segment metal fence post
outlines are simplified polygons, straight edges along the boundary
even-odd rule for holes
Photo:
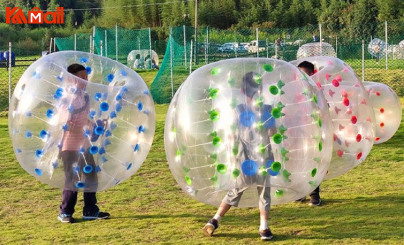
[[[103,42],[104,41],[100,40],[100,55],[103,56]]]
[[[322,54],[322,26],[320,22],[319,24],[319,28],[320,42],[320,54]]]
[[[366,41],[362,40],[362,82],[366,81],[365,80],[365,42]]]
[[[77,48],[76,44],[77,46],[77,41],[76,37],[77,39],[76,34],[74,34],[74,51],[76,51],[76,46]]]
[[[209,63],[208,59],[209,61],[209,27],[206,27],[206,36],[205,51],[205,63],[207,64]]]
[[[174,94],[173,77],[173,47],[172,40],[173,42],[172,37],[172,28],[170,28],[169,44],[170,46],[170,75],[171,83],[172,97],[173,99]]]
[[[148,28],[149,32],[149,47],[150,57],[149,66],[151,70],[152,67],[152,49],[151,34],[151,29],[150,27]]]
[[[93,48],[92,53],[95,53],[95,49],[96,51],[95,46],[95,28],[97,27],[93,26],[93,30],[92,41],[92,50]]]
[[[259,37],[258,28],[256,28],[256,33],[257,47],[257,57],[259,57]]]
[[[387,21],[385,21],[385,41],[386,45],[385,50],[386,66],[386,70],[388,70],[388,30]]]
[[[189,74],[193,73],[192,72],[192,62],[193,48],[193,41],[191,38],[190,47],[190,55],[189,70]]]
[[[107,53],[108,47],[108,42],[107,35],[107,31],[106,29],[104,33],[105,41],[105,45],[104,43],[105,49],[105,57],[108,57],[108,51]]]
[[[183,25],[183,35],[184,51],[184,65],[186,69],[187,66],[187,52],[186,37],[186,27],[187,26]]]
[[[9,76],[9,105],[10,107],[11,100],[11,96],[12,80],[12,72],[11,74],[12,70],[12,44],[13,43],[9,42],[9,55],[8,60]]]
[[[116,48],[115,46],[116,50],[116,61],[118,61],[118,28],[116,23],[115,30],[115,39],[116,45],[115,44]]]
[[[50,40],[49,53],[53,52],[52,51],[52,38],[51,36]]]
[[[90,53],[93,53],[92,41],[93,37],[91,34],[89,40],[90,41],[89,46]]]

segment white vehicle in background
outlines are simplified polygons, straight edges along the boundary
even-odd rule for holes
[[[258,40],[255,40],[251,41],[249,46],[248,48],[248,52],[251,53],[256,53],[258,49],[259,52],[261,52],[266,50],[266,42],[265,40],[261,40],[257,41]]]

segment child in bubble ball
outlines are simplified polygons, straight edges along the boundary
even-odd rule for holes
[[[273,162],[273,156],[270,145],[270,137],[275,133],[275,122],[270,113],[273,108],[269,105],[254,105],[254,100],[262,89],[261,82],[259,73],[250,72],[244,75],[241,91],[245,96],[245,103],[237,106],[236,108],[239,120],[237,123],[238,129],[238,134],[235,138],[238,143],[239,147],[237,158],[237,162],[241,164],[241,170],[246,162],[251,161],[258,162],[260,158],[264,157],[264,162]],[[259,197],[258,201],[260,213],[260,222],[259,233],[262,240],[270,240],[273,236],[268,226],[268,218],[271,200],[270,191],[270,187],[265,185],[269,180],[269,175],[265,176],[258,176],[258,173],[246,173],[243,169],[244,175],[238,176],[238,181],[244,183],[237,183],[243,185],[248,185],[248,183],[263,183],[263,186],[257,186]],[[249,187],[244,187],[231,190],[226,194],[213,218],[209,220],[207,224],[203,227],[203,232],[208,236],[212,236],[214,232],[219,226],[219,222],[232,206],[237,207],[244,192]],[[261,121],[264,121],[263,129],[254,128],[248,114],[253,112],[255,118],[261,113]],[[255,150],[261,143],[268,147],[263,155]]]
[[[305,73],[309,76],[311,76],[315,74],[315,68],[313,63],[306,61],[302,61],[298,66],[298,67],[301,71]],[[310,193],[310,198],[309,205],[312,206],[319,206],[321,205],[320,192],[320,186],[317,187],[317,188]],[[306,199],[306,197],[304,197],[297,200],[296,201],[300,202],[304,202]]]
[[[64,128],[64,133],[60,149],[60,156],[64,165],[65,179],[65,186],[62,195],[62,202],[60,206],[60,213],[57,218],[63,223],[74,223],[73,215],[78,195],[77,189],[82,188],[91,187],[92,191],[96,190],[97,183],[96,166],[92,154],[89,152],[90,142],[89,138],[84,136],[84,130],[89,128],[91,125],[88,117],[90,108],[89,101],[89,96],[86,92],[86,82],[82,81],[87,79],[87,72],[84,66],[77,64],[72,64],[66,70],[80,79],[75,79],[74,83],[76,90],[74,97],[68,109],[66,106],[61,106],[60,111],[61,117],[67,122]],[[96,192],[89,192],[84,192],[84,198],[83,219],[87,220],[104,219],[109,218],[110,214],[105,212],[100,212],[97,203]],[[86,165],[87,169],[83,170]]]

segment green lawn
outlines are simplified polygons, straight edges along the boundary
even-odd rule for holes
[[[204,237],[201,230],[206,221],[215,213],[215,208],[195,201],[182,192],[171,175],[165,156],[163,137],[164,121],[167,105],[157,105],[157,127],[153,145],[146,161],[135,175],[115,188],[99,193],[99,204],[102,209],[111,213],[111,219],[100,221],[84,221],[79,217],[83,202],[80,194],[75,216],[79,222],[72,224],[62,224],[56,219],[61,199],[61,190],[52,188],[37,181],[23,170],[15,159],[8,134],[7,118],[0,118],[0,149],[1,153],[0,170],[0,244],[126,244],[149,243],[190,244],[240,244],[261,243],[258,236],[259,214],[257,209],[232,209],[223,220],[215,236],[211,238]],[[311,207],[306,204],[292,203],[273,207],[270,216],[270,224],[276,244],[402,244],[404,232],[404,143],[404,127],[403,122],[398,132],[391,140],[383,144],[375,146],[366,161],[346,174],[322,184],[322,196],[324,205],[320,207]]]

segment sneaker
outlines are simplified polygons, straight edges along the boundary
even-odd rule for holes
[[[321,200],[319,195],[312,195],[310,198],[310,200],[309,205],[312,206],[320,206],[321,204]]]
[[[216,219],[212,219],[208,221],[206,225],[202,229],[206,236],[212,236],[215,230],[219,227],[218,222]]]
[[[83,218],[85,220],[89,220],[104,219],[108,219],[110,216],[110,214],[106,212],[99,212],[99,211],[94,215],[83,215],[82,219]]]
[[[63,223],[73,223],[74,221],[74,217],[73,219],[72,215],[68,214],[59,214],[58,216],[58,220],[62,222]]]
[[[273,235],[269,228],[264,230],[263,230],[259,232],[260,234],[261,240],[267,241],[272,239],[273,237]]]

